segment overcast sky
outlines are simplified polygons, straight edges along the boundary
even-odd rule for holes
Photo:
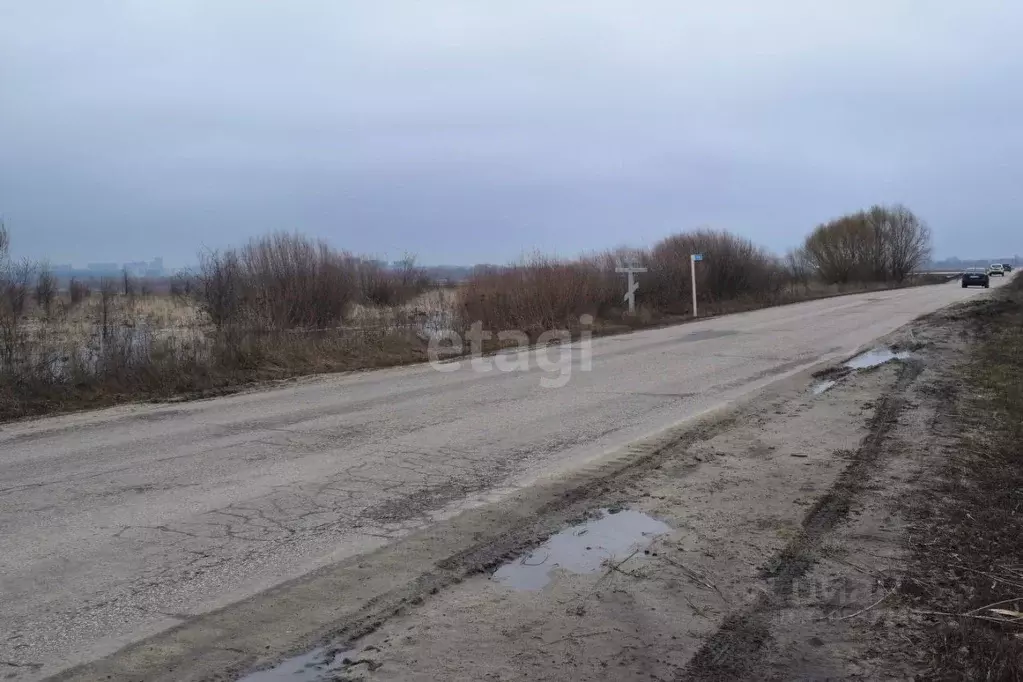
[[[192,264],[199,249],[236,244],[267,230],[299,230],[355,251],[392,259],[410,251],[427,263],[507,262],[535,249],[566,256],[625,243],[646,245],[671,232],[701,226],[728,228],[780,252],[796,244],[817,222],[873,203],[904,202],[933,226],[937,255],[1004,257],[1023,250],[1023,87],[1023,4],[991,0],[774,0],[619,0],[231,0],[105,1],[0,0],[0,214],[11,229],[17,254],[59,262],[121,261],[163,256],[170,265]]]

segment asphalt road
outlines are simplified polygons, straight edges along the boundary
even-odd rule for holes
[[[134,406],[2,426],[0,434],[0,678],[37,679],[113,651],[131,642],[329,563],[381,546],[417,527],[537,480],[578,466],[614,448],[715,407],[821,360],[846,356],[918,316],[984,291],[951,284],[849,296],[723,317],[686,325],[595,340],[589,362],[578,345],[571,347],[572,365],[544,372],[533,353],[503,357],[504,365],[528,365],[528,370],[481,372],[465,363],[444,373],[427,365],[306,380],[280,388],[191,403]],[[551,349],[551,363],[566,349]]]

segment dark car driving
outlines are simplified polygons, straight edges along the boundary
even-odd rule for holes
[[[985,288],[989,288],[990,283],[988,273],[982,270],[967,270],[962,277],[962,287],[966,288],[970,286],[982,286]]]

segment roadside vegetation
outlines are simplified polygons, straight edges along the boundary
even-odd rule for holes
[[[950,420],[955,447],[939,478],[925,482],[925,491],[915,505],[916,528],[914,569],[903,589],[916,609],[925,614],[930,625],[921,648],[926,653],[929,671],[924,679],[1023,680],[1023,480],[1023,279],[1018,278],[998,296],[975,304],[968,312],[976,340],[970,357],[956,371],[956,380],[947,393],[947,412],[943,417]]]
[[[668,236],[649,249],[623,249],[575,259],[556,259],[539,255],[511,267],[478,269],[460,290],[460,308],[469,319],[481,321],[485,330],[518,329],[526,331],[577,327],[582,314],[592,314],[601,325],[613,328],[675,322],[692,314],[690,254],[703,253],[704,259],[697,267],[698,304],[702,315],[729,313],[859,291],[925,283],[933,280],[913,276],[930,258],[930,231],[907,207],[876,207],[836,219],[817,227],[799,247],[780,257],[744,238],[725,231],[701,230]],[[639,275],[638,309],[635,317],[625,315],[623,275],[615,272],[616,265],[625,263],[646,267],[649,272]]]
[[[596,334],[681,321],[691,316],[690,253],[705,254],[696,272],[701,315],[728,313],[858,291],[925,283],[913,274],[929,257],[929,231],[907,208],[876,207],[817,226],[800,247],[781,257],[740,236],[723,231],[702,230],[669,236],[648,249],[620,249],[569,260],[538,255],[511,266],[478,268],[457,286],[438,286],[410,257],[388,266],[297,234],[278,233],[256,238],[241,247],[201,254],[199,270],[159,281],[137,279],[126,270],[119,277],[58,282],[46,264],[13,260],[10,250],[11,233],[0,224],[0,420],[132,400],[211,395],[256,382],[310,374],[386,366],[425,360],[429,335],[442,329],[464,333],[474,322],[491,331],[522,330],[532,338],[549,329],[578,329],[583,314],[593,315]],[[637,295],[638,313],[628,315],[623,302],[624,278],[614,267],[624,263],[646,266]]]

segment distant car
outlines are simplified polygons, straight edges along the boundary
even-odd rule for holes
[[[989,275],[985,271],[978,269],[971,269],[964,272],[962,279],[962,287],[966,288],[970,286],[982,286],[985,288],[989,288]]]
[[[1003,268],[1006,273],[1012,272],[1012,268],[1013,269],[1011,264],[1003,264]]]
[[[999,263],[992,263],[988,268],[988,272],[989,276],[995,276],[995,275],[1004,277],[1005,273],[1004,266]]]

